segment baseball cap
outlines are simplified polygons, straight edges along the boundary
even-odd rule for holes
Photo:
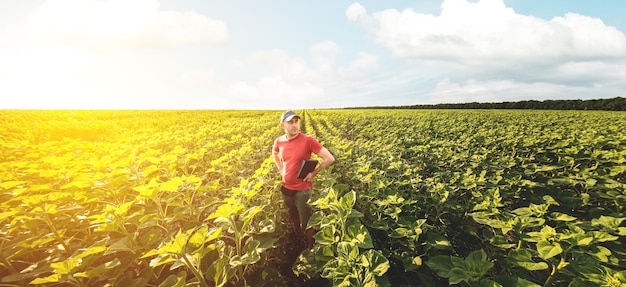
[[[293,117],[297,117],[300,118],[300,116],[294,112],[290,110],[285,112],[281,115],[281,122],[288,121],[292,119]]]

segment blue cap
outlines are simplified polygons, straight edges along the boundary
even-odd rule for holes
[[[300,118],[300,116],[294,112],[290,110],[285,112],[281,115],[281,122],[288,121],[290,121],[293,117],[297,117]]]

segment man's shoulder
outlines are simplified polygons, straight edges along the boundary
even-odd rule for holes
[[[314,137],[300,132],[294,140],[298,142],[308,141],[312,140],[317,141]],[[274,142],[277,143],[282,143],[289,142],[289,140],[286,135],[281,135],[276,138]]]
[[[287,135],[280,135],[282,136],[278,136],[275,140],[274,142],[276,143],[281,142],[287,142],[288,140],[286,136]]]
[[[302,138],[309,139],[314,139],[316,138],[312,136],[307,134],[301,133],[299,134],[302,136],[304,137]]]
[[[303,134],[302,134],[306,140],[311,140],[316,141],[318,140],[314,137],[309,135]]]

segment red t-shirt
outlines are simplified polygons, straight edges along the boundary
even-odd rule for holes
[[[275,141],[273,147],[273,151],[279,153],[279,157],[283,162],[283,185],[287,188],[293,190],[306,190],[312,188],[312,182],[307,182],[297,178],[297,174],[300,168],[302,160],[310,159],[313,153],[317,153],[322,149],[322,145],[314,138],[300,132],[294,139],[287,140],[286,136],[278,137]]]

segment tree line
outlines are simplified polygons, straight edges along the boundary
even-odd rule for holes
[[[549,110],[595,110],[618,111],[626,111],[626,98],[618,97],[606,99],[576,100],[546,100],[542,101],[532,100],[528,100],[513,102],[481,103],[477,102],[463,103],[429,104],[397,106],[385,107],[381,106],[373,107],[358,107],[364,108],[407,109],[526,109]]]

